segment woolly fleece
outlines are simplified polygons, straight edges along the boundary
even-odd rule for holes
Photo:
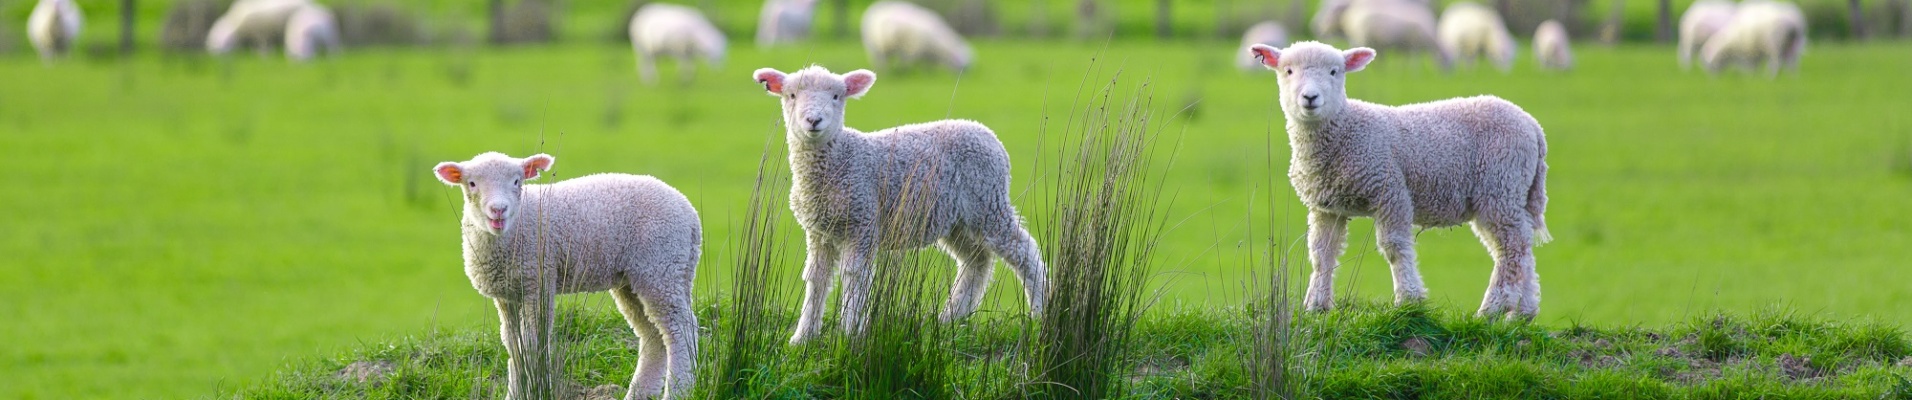
[[[816,65],[788,75],[771,68],[758,69],[752,77],[781,100],[793,179],[789,205],[806,232],[809,258],[804,274],[807,291],[792,344],[815,338],[835,273],[842,272],[844,289],[840,315],[845,332],[861,333],[872,276],[872,259],[878,251],[916,249],[937,243],[958,262],[959,268],[941,319],[951,321],[965,317],[977,308],[990,282],[993,256],[1003,258],[1022,283],[1030,313],[1041,313],[1047,293],[1046,271],[1035,241],[1023,227],[1009,196],[1010,166],[1007,152],[991,130],[971,120],[947,120],[902,126],[868,133],[844,126],[845,103],[866,93],[875,81],[875,74],[861,69],[840,76]]]
[[[466,162],[444,162],[434,168],[434,175],[447,184],[463,188],[465,204],[461,223],[466,274],[478,292],[492,299],[500,311],[502,338],[510,355],[507,399],[523,398],[536,371],[535,365],[549,357],[545,333],[551,332],[556,294],[608,290],[640,340],[640,357],[626,399],[645,399],[662,393],[668,398],[687,394],[694,380],[698,327],[692,304],[692,287],[701,248],[701,228],[697,212],[681,193],[654,177],[622,174],[594,174],[547,185],[523,185],[549,168],[555,159],[542,154],[519,160],[496,152],[481,154]]]
[[[1447,227],[1469,222],[1496,260],[1480,315],[1530,318],[1538,312],[1539,287],[1531,248],[1549,239],[1544,225],[1546,154],[1545,136],[1538,122],[1516,105],[1489,95],[1391,107],[1346,98],[1346,74],[1361,70],[1375,58],[1375,51],[1362,47],[1343,51],[1315,42],[1300,42],[1284,50],[1260,45],[1251,47],[1267,67],[1279,72],[1280,101],[1293,151],[1289,176],[1302,202],[1310,209],[1309,248],[1315,270],[1303,304],[1311,311],[1332,308],[1332,276],[1345,242],[1347,220],[1353,217],[1373,217],[1381,250],[1392,268],[1397,303],[1423,301],[1427,296],[1414,260],[1414,227]]]

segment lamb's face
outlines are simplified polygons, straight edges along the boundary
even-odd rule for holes
[[[1307,123],[1333,118],[1347,106],[1345,82],[1347,73],[1362,70],[1375,56],[1375,51],[1367,48],[1356,48],[1344,51],[1316,42],[1299,42],[1284,50],[1260,44],[1250,46],[1248,50],[1267,68],[1279,74],[1280,103],[1284,113],[1290,120]]]
[[[442,162],[434,168],[434,175],[444,183],[462,188],[465,198],[466,209],[464,215],[467,225],[479,227],[482,231],[495,235],[510,228],[522,194],[524,182],[539,177],[541,172],[549,169],[555,161],[551,155],[539,154],[523,159],[512,158],[501,153],[490,152],[479,155],[468,162]]]
[[[832,73],[821,67],[813,66],[788,75],[774,69],[766,68],[757,70],[753,77],[769,94],[780,97],[785,124],[791,136],[811,140],[826,138],[841,131],[844,124],[845,107],[848,99],[862,97],[874,83],[875,74],[866,70],[857,70],[841,76]]]

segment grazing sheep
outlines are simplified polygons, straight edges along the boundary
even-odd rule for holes
[[[811,32],[814,13],[818,0],[766,0],[761,11],[756,38],[758,47],[771,47],[780,44],[797,42],[808,38]]]
[[[281,36],[286,32],[286,23],[295,12],[314,4],[305,0],[239,0],[231,5],[226,11],[212,26],[206,37],[207,50],[213,55],[225,55],[238,46],[250,45],[259,50],[261,54],[273,43],[282,40]]]
[[[1501,72],[1510,72],[1516,56],[1517,44],[1498,12],[1482,4],[1471,2],[1459,2],[1448,6],[1442,14],[1438,28],[1439,40],[1442,46],[1453,53],[1463,67],[1470,67],[1477,60],[1485,58],[1494,63]]]
[[[549,353],[556,294],[608,290],[640,341],[640,356],[626,399],[647,398],[662,393],[667,397],[683,396],[692,387],[698,327],[692,304],[692,285],[700,253],[701,229],[697,212],[681,193],[654,177],[622,174],[595,174],[546,185],[524,185],[551,167],[555,159],[543,153],[519,160],[496,152],[481,154],[466,162],[443,162],[434,167],[434,175],[446,184],[463,188],[465,203],[461,220],[465,269],[475,289],[495,302],[500,314],[502,339],[509,354],[507,399],[526,398],[551,389],[533,387],[543,382],[537,374],[550,374]]]
[[[1546,144],[1541,125],[1518,106],[1494,96],[1469,97],[1395,107],[1346,98],[1346,74],[1362,70],[1377,53],[1363,47],[1342,51],[1318,42],[1299,42],[1284,50],[1261,44],[1249,47],[1266,67],[1279,72],[1279,97],[1293,151],[1289,175],[1300,199],[1310,209],[1308,241],[1314,270],[1303,305],[1311,311],[1332,308],[1332,277],[1346,239],[1346,224],[1351,217],[1373,217],[1380,249],[1392,268],[1396,303],[1423,301],[1427,294],[1417,269],[1414,249],[1415,227],[1447,227],[1469,222],[1496,261],[1479,315],[1530,319],[1537,313],[1540,297],[1532,247],[1550,240],[1543,219],[1545,206]]]
[[[1733,2],[1726,0],[1697,0],[1682,15],[1679,25],[1677,55],[1681,68],[1686,69],[1690,67],[1692,59],[1697,56],[1700,48],[1711,36],[1731,22],[1737,7]]]
[[[675,60],[681,82],[687,82],[694,78],[696,60],[701,59],[706,66],[715,68],[720,65],[725,55],[727,39],[698,9],[680,5],[661,3],[652,3],[642,7],[633,15],[629,32],[633,48],[638,57],[638,66],[641,79],[647,84],[653,84],[657,81],[656,62],[659,57],[669,57]]]
[[[71,0],[39,0],[29,15],[27,32],[31,43],[43,60],[50,60],[63,56],[69,52],[81,31],[83,23],[83,15],[78,5]]]
[[[966,70],[974,60],[973,51],[964,39],[956,32],[935,12],[908,2],[886,0],[876,2],[867,8],[862,19],[862,40],[871,63],[879,69],[891,67],[904,67],[921,63],[944,66],[959,71]]]
[[[1047,294],[1046,271],[1035,242],[1022,225],[1009,197],[1010,169],[1008,154],[991,129],[970,120],[948,120],[901,126],[868,134],[844,125],[846,100],[863,96],[874,83],[875,73],[862,69],[840,76],[815,65],[788,75],[771,68],[758,69],[752,77],[772,95],[780,97],[792,171],[791,208],[807,235],[808,261],[803,275],[807,289],[792,343],[801,343],[817,336],[834,275],[842,271],[841,324],[846,333],[862,332],[872,277],[872,261],[878,251],[916,249],[935,243],[959,262],[959,268],[941,319],[950,322],[967,316],[978,307],[992,276],[992,256],[1003,258],[1023,284],[1025,298],[1033,315],[1041,313]]]
[[[1716,73],[1726,67],[1738,65],[1753,68],[1763,65],[1767,70],[1768,76],[1776,77],[1783,68],[1796,67],[1806,44],[1806,20],[1798,7],[1790,2],[1753,0],[1741,3],[1729,24],[1713,34],[1700,49],[1699,57],[1704,68],[1709,72]]]
[[[1327,0],[1314,17],[1312,23],[1318,37],[1345,37],[1353,46],[1370,47],[1408,52],[1424,52],[1433,56],[1440,69],[1444,71],[1452,67],[1451,50],[1441,45],[1437,39],[1437,20],[1426,2],[1417,0]]]
[[[1543,69],[1560,70],[1570,70],[1573,65],[1573,58],[1569,36],[1563,24],[1556,20],[1550,20],[1543,21],[1538,27],[1533,37],[1534,50],[1538,61]]]
[[[285,51],[288,58],[294,61],[308,61],[322,52],[329,54],[339,51],[341,44],[336,20],[332,12],[324,6],[312,4],[301,8],[290,16],[286,24],[285,41]]]
[[[1286,29],[1279,23],[1275,21],[1263,21],[1252,26],[1243,34],[1242,45],[1244,47],[1256,44],[1263,44],[1273,46],[1285,45],[1289,43]],[[1257,70],[1261,69],[1259,62],[1249,53],[1239,53],[1236,58],[1236,65],[1243,70]]]

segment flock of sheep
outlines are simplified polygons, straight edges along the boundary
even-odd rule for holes
[[[1436,17],[1430,0],[1324,0],[1310,24],[1316,37],[1346,40],[1350,45],[1431,56],[1443,71],[1485,60],[1504,72],[1511,69],[1519,45],[1496,10],[1470,0],[1451,3]],[[1729,67],[1765,68],[1769,76],[1796,65],[1806,43],[1806,20],[1797,5],[1780,0],[1698,0],[1688,8],[1679,21],[1678,61],[1684,69],[1696,58],[1706,71],[1717,72]],[[278,42],[289,59],[302,61],[341,49],[338,21],[329,9],[311,0],[237,0],[214,24],[206,39],[206,50],[218,56],[245,45],[264,52]],[[901,0],[880,0],[866,8],[861,23],[862,41],[872,64],[879,68],[925,64],[964,70],[975,60],[974,52],[962,36],[932,10]],[[656,60],[668,58],[678,63],[680,79],[691,79],[697,63],[720,65],[728,43],[726,36],[695,7],[653,2],[632,14],[629,34],[643,81],[657,82]],[[73,0],[40,0],[29,17],[28,35],[43,58],[51,59],[69,52],[83,25],[81,10]],[[760,48],[801,42],[808,37],[819,0],[764,0],[755,41]],[[1540,24],[1532,36],[1533,53],[1544,69],[1565,70],[1573,66],[1570,38],[1563,23],[1551,19]],[[1288,30],[1275,21],[1257,23],[1243,33],[1243,45],[1289,43]],[[1237,64],[1245,70],[1257,67],[1247,56],[1237,56]]]

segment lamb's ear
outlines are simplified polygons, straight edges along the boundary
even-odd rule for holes
[[[773,68],[762,68],[757,70],[753,73],[753,77],[756,82],[763,85],[764,89],[770,94],[774,96],[781,96],[783,91],[783,84],[787,75]]]
[[[538,178],[541,172],[550,169],[555,161],[554,157],[546,154],[536,154],[525,159],[522,164],[524,173],[524,180],[532,180]]]
[[[876,80],[876,76],[873,72],[863,69],[859,69],[848,73],[843,76],[846,95],[851,98],[858,98],[867,93]]]
[[[463,169],[457,162],[441,162],[433,168],[434,175],[442,182],[448,185],[457,186],[463,184]]]
[[[1372,49],[1364,47],[1357,47],[1343,51],[1343,55],[1345,62],[1345,70],[1350,73],[1362,70],[1367,65],[1377,56],[1376,51]]]
[[[1280,55],[1280,50],[1265,44],[1253,44],[1246,50],[1254,55],[1256,59],[1260,64],[1269,69],[1276,69]]]

